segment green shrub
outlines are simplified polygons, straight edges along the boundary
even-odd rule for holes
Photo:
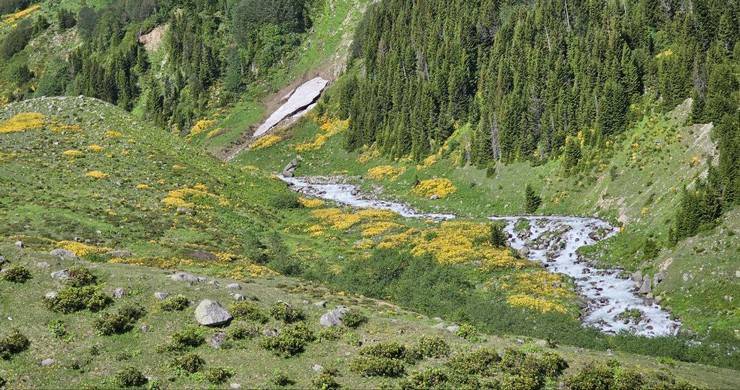
[[[1,376],[0,377],[0,388],[5,388],[3,387],[7,384],[7,380]]]
[[[160,308],[164,311],[170,311],[168,312],[177,311],[181,311],[186,309],[190,305],[190,301],[184,296],[179,294],[174,296],[170,296],[164,299],[160,304]]]
[[[398,359],[368,355],[364,356],[360,356],[352,360],[350,364],[350,369],[355,372],[363,376],[401,377],[405,372],[404,362]]]
[[[18,265],[13,265],[3,270],[0,274],[3,280],[10,282],[17,283],[24,283],[28,280],[32,278],[30,271],[26,268],[22,266]]]
[[[183,350],[200,346],[206,341],[200,329],[196,327],[188,327],[172,334],[170,343],[167,349],[172,350]]]
[[[528,375],[524,374],[505,374],[501,376],[500,385],[500,390],[533,390],[542,388],[543,384],[539,379],[533,376]]]
[[[120,308],[114,313],[108,312],[103,314],[95,321],[94,326],[97,331],[102,335],[122,334],[131,330],[136,322],[145,315],[145,310],[139,306],[127,305]]]
[[[506,348],[504,353],[501,357],[500,364],[501,369],[512,374],[516,374],[523,370],[525,361],[527,359],[527,355],[525,352],[511,348]]]
[[[241,319],[253,321],[260,323],[266,323],[268,319],[267,315],[254,303],[245,301],[241,301],[231,305],[230,309],[230,313],[237,319]]]
[[[491,223],[490,226],[490,232],[489,241],[491,245],[495,247],[500,248],[506,247],[508,240],[507,234],[504,230],[502,225],[498,223]]]
[[[326,328],[322,328],[319,332],[318,339],[324,341],[335,341],[340,339],[345,334],[346,330],[340,327],[330,327]]]
[[[446,364],[454,371],[466,375],[486,375],[490,373],[501,359],[501,358],[496,351],[484,348],[473,351],[454,355]]]
[[[285,191],[275,195],[273,197],[271,200],[271,204],[274,208],[282,210],[289,209],[295,209],[301,206],[298,195],[292,192]]]
[[[457,336],[471,342],[479,342],[480,340],[479,333],[477,329],[472,325],[467,323],[461,324],[456,334]]]
[[[538,368],[538,372],[546,377],[555,378],[561,375],[563,371],[569,367],[568,363],[559,354],[551,352],[546,352],[535,358]]]
[[[205,360],[198,355],[194,353],[190,353],[182,356],[176,357],[172,362],[172,366],[176,369],[189,373],[193,373],[197,372],[201,370],[205,364]]]
[[[406,390],[445,388],[449,378],[446,372],[438,368],[432,368],[410,374],[412,375],[400,384],[401,389]]]
[[[65,338],[68,334],[65,323],[61,320],[57,319],[52,321],[48,324],[48,328],[50,332],[54,337],[59,338]]]
[[[259,329],[253,324],[242,323],[238,323],[231,326],[228,331],[228,335],[230,339],[237,340],[241,340],[250,339],[259,336]]]
[[[342,324],[349,328],[355,329],[368,321],[368,317],[363,313],[359,310],[352,308],[345,313],[342,318]]]
[[[383,343],[378,343],[361,348],[359,352],[360,355],[367,356],[380,357],[394,359],[405,359],[407,355],[407,348],[403,345],[397,342],[385,342]]]
[[[88,268],[81,266],[72,266],[68,271],[69,275],[68,279],[65,280],[65,284],[74,287],[81,287],[95,285],[97,282],[97,278]]]
[[[205,374],[205,377],[207,381],[213,384],[221,384],[225,382],[233,376],[233,372],[227,369],[219,367],[214,367],[208,369]]]
[[[292,380],[283,372],[277,370],[275,371],[274,371],[271,377],[270,382],[275,385],[278,386],[282,387],[291,385],[296,383]]]
[[[87,309],[94,312],[101,310],[109,305],[113,300],[104,293],[96,286],[88,286],[80,287],[66,286],[59,291],[55,298],[49,299],[44,299],[44,303],[48,309],[66,314],[76,312]]]
[[[305,323],[301,322],[287,326],[281,330],[278,336],[264,338],[260,340],[260,344],[263,348],[271,351],[280,356],[287,357],[295,355],[304,351],[307,344],[311,342],[315,341],[315,336]]]
[[[417,351],[421,358],[439,358],[448,356],[450,352],[450,348],[447,342],[442,338],[438,336],[422,336],[418,341],[414,349]]]
[[[313,388],[319,390],[335,390],[341,387],[333,375],[326,373],[321,373],[313,378],[311,383]]]
[[[139,387],[144,385],[149,381],[139,370],[134,367],[127,367],[115,373],[115,382],[118,386],[123,387]]]
[[[638,389],[642,388],[644,382],[642,374],[634,370],[619,367],[621,368],[615,369],[614,381],[612,387],[613,390],[625,390]]]
[[[296,322],[301,321],[305,319],[305,315],[302,310],[293,308],[292,306],[287,303],[283,302],[278,302],[271,306],[270,311],[271,316],[275,319],[282,321],[286,323],[292,323]]]
[[[9,360],[14,355],[24,351],[30,346],[30,340],[16,329],[12,329],[10,333],[0,339],[0,358],[4,360]]]
[[[566,378],[564,382],[570,390],[608,390],[612,388],[614,381],[614,374],[612,369],[607,366],[602,364],[596,365],[591,364],[583,368],[578,372]]]

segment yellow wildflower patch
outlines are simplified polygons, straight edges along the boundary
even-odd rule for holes
[[[398,215],[394,212],[389,210],[373,209],[364,209],[355,213],[364,220],[372,219],[373,220],[386,220],[394,218]]]
[[[224,205],[228,204],[228,200],[221,196],[208,192],[208,188],[202,184],[197,184],[191,188],[187,187],[170,191],[162,201],[162,202],[166,207],[175,208],[183,207],[184,208],[194,208],[196,204],[190,200],[201,198],[209,198],[218,200],[220,205]]]
[[[367,250],[372,248],[375,242],[371,239],[363,239],[358,241],[354,244],[354,248],[362,250]]]
[[[378,243],[377,247],[380,249],[392,249],[399,248],[410,243],[413,238],[418,232],[418,229],[410,228],[403,232],[397,234],[387,235]]]
[[[185,166],[178,164],[174,164],[172,168],[173,170],[178,171],[185,170],[186,168]]]
[[[323,235],[324,233],[324,227],[321,225],[313,225],[308,228],[308,232],[310,236],[315,237],[319,237]]]
[[[201,119],[193,125],[190,131],[190,136],[195,136],[200,134],[207,130],[211,127],[217,122],[214,120]]]
[[[274,276],[279,274],[266,267],[254,264],[248,264],[246,265],[240,265],[235,267],[226,275],[230,278],[238,280],[244,280],[250,277],[261,277]]]
[[[98,153],[102,152],[104,148],[101,146],[96,144],[92,144],[87,147],[88,151],[90,151],[94,153]]]
[[[512,306],[528,308],[529,309],[545,313],[552,311],[562,313],[566,313],[566,309],[562,304],[522,294],[517,294],[507,297],[507,303]]]
[[[36,4],[27,8],[11,14],[4,15],[2,18],[4,23],[10,25],[14,25],[19,21],[29,16],[37,11],[41,9],[41,5]]]
[[[367,163],[373,159],[380,157],[381,153],[379,149],[374,147],[370,147],[365,150],[358,156],[357,161],[362,164],[366,164]]]
[[[352,213],[343,213],[340,209],[334,208],[329,208],[327,209],[318,209],[311,212],[312,216],[321,220],[321,221],[330,225],[334,228],[340,230],[344,230],[348,229],[360,221],[360,216]]]
[[[218,135],[222,132],[222,129],[218,128],[217,128],[213,130],[212,130],[207,133],[206,138],[210,139]]]
[[[401,225],[395,222],[383,221],[369,223],[363,226],[362,235],[364,237],[376,237],[381,235],[391,230],[401,227]]]
[[[669,57],[673,55],[673,53],[672,49],[667,49],[657,54],[655,57],[657,59],[665,57]]]
[[[298,201],[303,207],[310,208],[316,208],[320,207],[324,205],[324,201],[320,199],[308,198],[303,197],[299,197]]]
[[[375,180],[381,180],[388,179],[392,181],[396,180],[397,178],[405,172],[405,167],[398,167],[398,168],[388,165],[383,165],[372,168],[368,170],[368,178]]]
[[[85,176],[88,177],[96,179],[103,179],[109,177],[109,175],[100,171],[96,170],[91,171],[87,172]]]
[[[414,256],[430,255],[441,264],[457,264],[475,262],[486,268],[515,266],[520,267],[525,264],[512,257],[507,249],[494,247],[487,241],[490,233],[490,228],[487,224],[481,223],[458,221],[449,221],[441,223],[440,227],[429,229],[415,238],[411,252]]]
[[[320,131],[316,136],[313,141],[297,145],[295,149],[298,152],[302,152],[316,150],[320,149],[331,137],[346,130],[349,126],[349,120],[344,120],[324,118],[321,121]]]
[[[8,153],[0,152],[0,163],[10,161],[15,158],[16,155],[13,153]]]
[[[100,254],[108,252],[111,250],[110,248],[94,246],[74,241],[61,241],[56,243],[57,247],[68,250],[72,252],[77,256],[81,257],[92,254]]]
[[[142,190],[146,190],[150,189],[150,186],[148,184],[142,183],[136,186],[137,189]]]
[[[4,122],[0,123],[0,134],[8,133],[21,132],[42,128],[44,125],[45,118],[43,114],[31,112],[17,114]]]
[[[107,130],[104,137],[112,139],[120,138],[124,135],[121,132],[112,130]]]
[[[250,150],[258,150],[268,148],[282,141],[284,139],[278,135],[270,134],[257,139],[255,142],[250,145]]]
[[[84,155],[83,152],[82,152],[78,150],[67,150],[62,153],[62,154],[67,157],[74,158],[80,157]]]
[[[422,180],[419,184],[415,186],[413,192],[419,196],[430,197],[435,196],[440,198],[444,198],[458,190],[456,188],[450,180],[445,178],[438,178],[434,179]]]

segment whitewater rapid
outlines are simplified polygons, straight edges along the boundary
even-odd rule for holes
[[[599,219],[575,217],[559,217],[517,216],[511,217],[490,217],[491,220],[504,222],[509,238],[511,247],[525,254],[529,259],[540,262],[550,272],[565,274],[573,279],[579,293],[584,299],[587,305],[582,317],[583,325],[594,327],[605,333],[613,334],[624,332],[650,337],[675,335],[681,324],[671,318],[670,314],[655,303],[640,296],[634,283],[627,278],[623,278],[619,269],[596,269],[577,254],[579,248],[593,244],[616,234],[618,229]],[[429,219],[437,221],[455,219],[455,214],[422,213],[403,203],[381,200],[362,193],[356,185],[345,182],[343,178],[333,177],[292,177],[278,176],[293,190],[308,196],[324,199],[355,208],[370,208],[394,211],[403,217]],[[528,220],[528,226],[517,231],[516,226],[520,220]],[[622,315],[626,310],[640,314],[629,319]]]

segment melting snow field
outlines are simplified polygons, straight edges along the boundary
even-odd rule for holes
[[[256,138],[261,136],[274,127],[283,120],[292,116],[301,116],[311,108],[329,82],[321,77],[317,77],[308,81],[300,86],[287,98],[288,100],[266,120],[263,124],[258,127],[253,136]]]
[[[568,275],[574,279],[579,292],[587,300],[587,308],[582,318],[584,325],[595,327],[606,333],[628,332],[649,337],[675,335],[681,325],[670,318],[669,314],[657,305],[637,295],[636,288],[632,280],[620,277],[620,270],[596,269],[578,257],[577,251],[580,247],[587,246],[616,234],[617,230],[606,222],[591,218],[567,217],[491,217],[491,220],[505,221],[505,230],[510,234],[510,245],[515,249],[525,251],[530,259],[541,262],[549,271]],[[310,196],[357,208],[374,208],[394,211],[404,217],[443,220],[453,219],[456,215],[448,214],[421,213],[405,204],[375,199],[361,193],[356,185],[341,183],[339,178],[305,177],[279,177],[295,191]],[[519,232],[515,232],[515,225],[521,218],[529,221],[529,228]],[[640,316],[625,318],[621,315],[627,310]]]

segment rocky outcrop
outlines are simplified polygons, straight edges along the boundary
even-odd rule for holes
[[[342,319],[349,311],[349,309],[343,306],[339,306],[334,309],[327,312],[320,317],[320,325],[324,327],[329,327],[338,326],[342,324]]]
[[[293,177],[295,176],[295,172],[299,165],[302,160],[301,156],[296,156],[293,160],[286,165],[282,172],[282,176],[287,177]]]
[[[228,311],[219,303],[208,299],[203,299],[198,305],[195,310],[195,316],[196,320],[200,325],[209,326],[216,326],[225,324],[231,321],[232,317]]]

